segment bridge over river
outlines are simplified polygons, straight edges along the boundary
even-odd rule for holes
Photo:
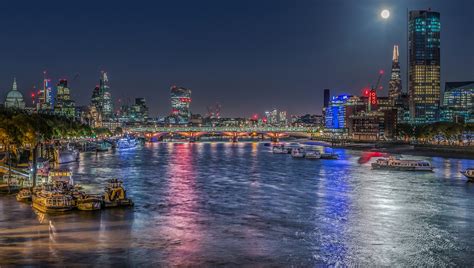
[[[167,136],[171,136],[178,135],[189,138],[191,140],[196,140],[203,136],[223,136],[228,137],[235,141],[237,141],[239,137],[254,137],[258,136],[262,138],[267,137],[273,141],[277,141],[281,138],[288,137],[309,138],[315,135],[319,130],[318,128],[310,127],[277,127],[265,126],[253,127],[249,126],[235,127],[220,127],[204,126],[200,127],[196,126],[182,126],[160,127],[133,127],[126,129],[131,132],[144,135],[147,138],[153,138],[157,139]]]

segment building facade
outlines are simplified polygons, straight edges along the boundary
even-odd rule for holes
[[[344,130],[346,127],[346,105],[349,100],[351,96],[345,94],[341,95],[332,97],[326,110],[325,117],[325,125],[327,129],[336,130]]]
[[[64,116],[72,118],[76,116],[75,109],[75,103],[71,98],[70,92],[70,88],[68,86],[68,81],[65,79],[61,79],[57,85],[56,96],[55,95],[54,108],[54,113],[58,115]]]
[[[413,123],[426,123],[435,122],[439,116],[440,94],[441,96],[440,85],[440,13],[426,10],[409,11],[408,39],[409,57],[409,106],[411,119]]]
[[[191,111],[190,113],[191,95],[191,90],[187,89],[183,87],[172,86],[170,90],[171,90],[171,109],[172,107],[170,119],[175,122],[170,123],[179,124],[188,124],[190,121]]]
[[[441,115],[441,121],[456,122],[464,122],[469,123],[474,122],[473,114],[474,110],[474,81],[468,81],[464,82],[447,82],[445,85],[445,89],[442,106]]]

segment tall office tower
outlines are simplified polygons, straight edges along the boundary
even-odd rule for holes
[[[113,116],[113,106],[112,99],[110,91],[110,88],[108,84],[108,78],[106,72],[102,71],[101,76],[99,81],[99,85],[94,88],[91,100],[91,104],[95,107],[97,111],[101,116],[101,120],[110,120]]]
[[[398,45],[394,45],[393,52],[392,60],[391,77],[389,83],[389,99],[391,103],[392,106],[395,106],[396,102],[400,100],[402,91],[401,74],[399,60],[399,54]]]
[[[410,116],[413,123],[428,123],[436,121],[439,115],[440,95],[440,13],[427,10],[409,11],[408,39],[409,57],[409,100]]]
[[[43,81],[43,86],[40,90],[38,94],[38,97],[37,110],[40,110],[44,112],[47,111],[47,112],[51,111],[54,107],[54,100],[53,91],[51,85],[51,80],[47,77],[47,73],[45,70],[43,73],[44,76]]]
[[[170,90],[171,90],[171,106],[172,108],[171,115],[175,120],[175,124],[188,124],[191,115],[190,111],[191,95],[191,90],[182,87],[172,86]]]
[[[61,79],[58,84],[57,87],[56,95],[54,103],[54,113],[60,115],[70,117],[70,118],[75,117],[75,104],[73,100],[71,99],[70,94],[70,88],[68,87],[68,83],[66,79]]]
[[[323,108],[327,108],[329,106],[330,96],[330,89],[324,89],[324,97],[323,102],[324,100],[323,107]]]

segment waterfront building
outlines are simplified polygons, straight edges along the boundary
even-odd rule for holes
[[[474,122],[473,111],[474,113],[474,81],[466,81],[464,82],[447,82],[445,85],[445,90],[443,99],[443,103],[441,113],[441,121],[456,122],[464,122],[469,123]]]
[[[14,79],[11,91],[8,92],[5,99],[4,106],[5,108],[10,109],[24,109],[25,107],[25,102],[22,93],[18,91],[16,79],[15,77]]]
[[[56,96],[55,95],[54,108],[54,113],[58,115],[64,116],[72,118],[75,117],[75,103],[71,98],[70,93],[70,89],[68,86],[68,81],[65,79],[61,79],[57,85]]]
[[[435,122],[439,116],[440,94],[440,13],[426,10],[409,11],[408,39],[409,57],[409,106],[411,118],[413,123],[426,123]]]
[[[191,90],[187,89],[183,87],[172,86],[171,89],[171,118],[170,123],[179,124],[188,124],[190,120],[190,116],[191,114],[190,110],[191,98]]]
[[[119,122],[128,123],[143,123],[147,122],[148,118],[148,108],[146,104],[146,100],[143,98],[136,98],[134,104],[130,106],[128,105],[122,105],[117,115],[117,118]]]
[[[399,54],[398,45],[394,45],[393,52],[392,60],[391,77],[389,83],[389,98],[392,105],[393,107],[398,102],[401,96],[402,92],[402,88],[401,73],[399,61]]]
[[[332,97],[326,110],[325,119],[325,125],[327,129],[336,130],[342,130],[346,128],[346,104],[351,96],[346,94],[341,95]]]
[[[397,111],[394,109],[391,110],[363,112],[356,114],[350,116],[347,121],[348,134],[351,138],[355,140],[368,141],[385,140],[393,138],[395,134],[397,121]]]
[[[323,108],[327,108],[329,106],[330,96],[330,89],[324,89],[323,104]]]
[[[101,76],[99,80],[99,85],[94,88],[91,100],[91,103],[101,115],[102,120],[109,120],[113,118],[113,104],[108,81],[108,77],[106,72],[101,72]]]

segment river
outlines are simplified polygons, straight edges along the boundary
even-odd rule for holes
[[[412,158],[430,160],[436,168],[434,172],[422,173],[398,172],[371,170],[369,163],[361,165],[357,162],[360,152],[342,149],[334,149],[340,156],[340,160],[296,160],[287,155],[274,155],[269,147],[261,143],[149,143],[138,149],[122,152],[82,153],[79,162],[66,165],[73,170],[75,182],[83,185],[88,192],[100,192],[106,179],[116,177],[123,179],[128,194],[136,204],[133,208],[110,209],[94,212],[77,211],[53,216],[35,212],[30,205],[16,202],[14,196],[0,196],[0,264],[31,265],[77,265],[93,263],[100,265],[172,266],[295,266],[336,265],[429,266],[472,265],[474,258],[474,183],[467,183],[459,171],[468,167],[474,167],[474,160],[416,156]]]

